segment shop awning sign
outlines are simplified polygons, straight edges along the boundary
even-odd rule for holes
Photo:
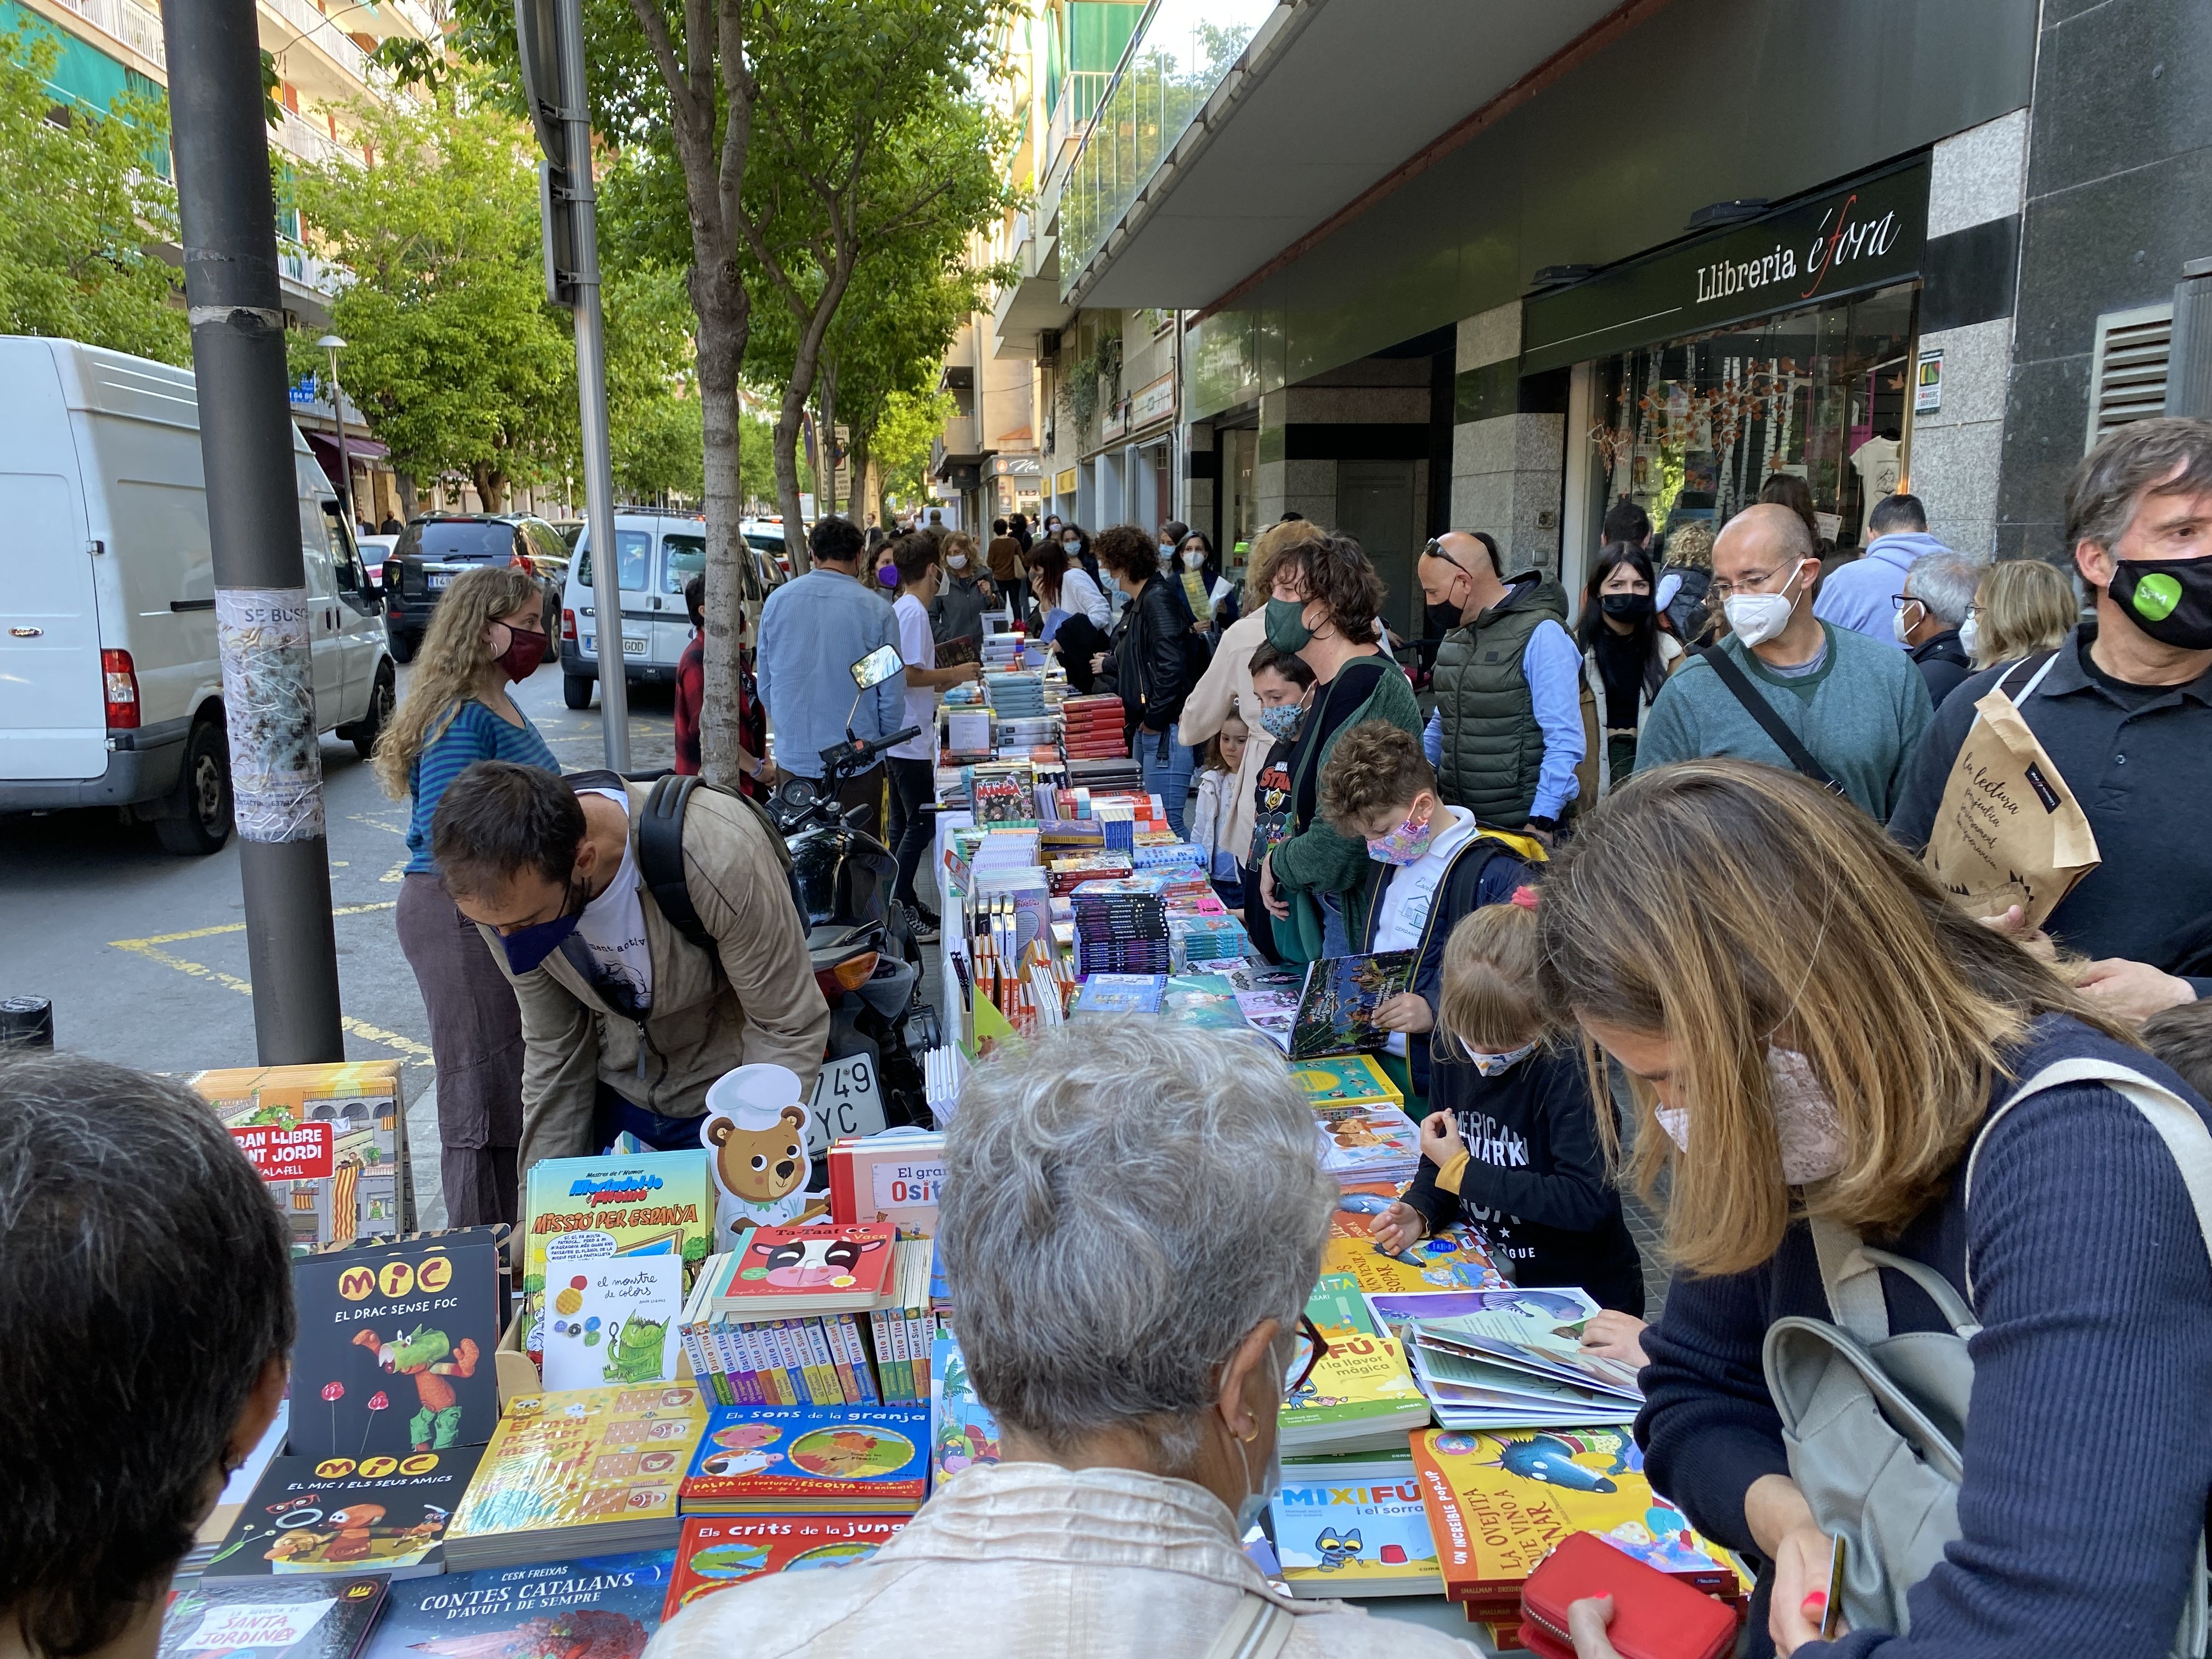
[[[1923,157],[1714,234],[1613,267],[1568,289],[1532,297],[1524,305],[1523,375],[1665,341],[1698,336],[1751,319],[1809,307],[1827,300],[1911,278],[1919,273],[1927,216],[1928,164]]]

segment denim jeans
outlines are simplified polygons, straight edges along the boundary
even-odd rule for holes
[[[1160,797],[1170,828],[1179,839],[1184,835],[1185,815],[1193,771],[1193,751],[1177,741],[1178,726],[1172,723],[1164,732],[1156,732],[1139,725],[1133,732],[1133,748],[1141,764],[1143,787]]]
[[[1322,911],[1324,957],[1332,959],[1352,955],[1347,927],[1339,896],[1332,893],[1315,894]]]

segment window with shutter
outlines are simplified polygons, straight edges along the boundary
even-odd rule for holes
[[[2123,424],[2163,414],[2172,325],[2172,304],[2166,303],[2105,314],[2098,319],[2091,373],[2086,451]]]

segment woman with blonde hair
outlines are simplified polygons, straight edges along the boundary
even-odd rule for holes
[[[1868,1628],[1836,1642],[1838,1654],[1981,1659],[2034,1651],[2144,1659],[2167,1653],[2191,1595],[2212,1479],[2212,1442],[2203,1434],[2203,1378],[2212,1372],[2212,1277],[2190,1190],[2167,1140],[2203,1146],[2209,1107],[2045,965],[1967,915],[1872,819],[1791,772],[1737,761],[1705,759],[1643,774],[1599,805],[1551,869],[1539,911],[1543,991],[1629,1073],[1638,1127],[1631,1168],[1648,1195],[1663,1176],[1674,1282],[1661,1322],[1646,1332],[1641,1440],[1651,1479],[1711,1537],[1764,1560],[1751,1652],[1816,1641],[1831,1571],[1832,1544],[1796,1479],[1761,1362],[1769,1328],[1791,1315],[1899,1334],[1954,1328],[1914,1277],[1856,1254],[1863,1240],[1941,1276],[1979,1324],[1952,1540],[1932,1571],[1876,1592],[1873,1548],[1847,1561],[1845,1608],[1885,1606],[1898,1638]],[[1942,1523],[1886,1504],[1876,1485],[1858,1542]],[[1611,1651],[1586,1626],[1577,1640],[1585,1659]]]
[[[2079,621],[2079,603],[2069,579],[2057,568],[2038,559],[2021,558],[1995,561],[1982,572],[1960,636],[1976,672],[2058,647]]]
[[[469,764],[493,758],[561,771],[547,744],[508,696],[508,684],[527,678],[547,658],[543,590],[535,578],[519,568],[486,567],[460,574],[441,599],[410,675],[404,698],[377,744],[373,763],[387,796],[411,799],[407,860],[396,908],[400,944],[424,998],[437,1073],[441,1183],[451,1226],[520,1219],[517,1157],[521,1133],[522,1035],[515,994],[484,940],[449,898],[429,851],[432,817],[447,787]]]

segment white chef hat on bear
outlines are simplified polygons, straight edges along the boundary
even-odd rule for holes
[[[797,1075],[785,1066],[771,1063],[751,1063],[733,1069],[710,1085],[704,1098],[708,1120],[719,1116],[729,1120],[740,1131],[758,1132],[775,1128],[785,1109],[796,1106],[805,1109],[805,1097]],[[706,1126],[702,1124],[702,1141],[710,1146],[714,1143],[706,1139]]]

